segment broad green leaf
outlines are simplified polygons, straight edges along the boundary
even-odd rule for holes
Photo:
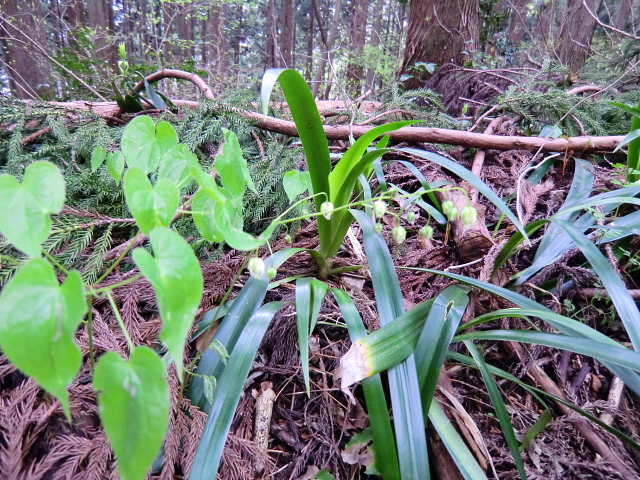
[[[168,427],[171,406],[165,366],[160,357],[152,350],[144,345],[134,348],[129,362],[114,352],[107,352],[101,357],[94,374],[94,387],[99,391],[98,402],[100,416],[111,445],[116,455],[118,470],[123,480],[142,480],[148,472],[163,443],[164,437]]]
[[[203,278],[198,259],[189,245],[179,234],[165,227],[158,227],[149,234],[155,257],[141,247],[133,251],[133,259],[155,290],[163,325],[160,338],[169,351],[174,362],[180,379],[182,379],[183,370],[182,366],[185,341],[192,325],[203,294]]]
[[[127,163],[128,167],[136,167],[147,173],[153,172],[158,166],[160,160],[169,149],[178,143],[178,137],[172,126],[167,122],[162,121],[156,126],[150,117],[143,115],[136,118],[129,123],[125,129],[122,138],[121,147]]]
[[[565,220],[554,220],[571,238],[578,246],[587,259],[605,287],[611,298],[622,321],[629,337],[635,349],[640,351],[640,312],[634,300],[629,293],[626,286],[616,271],[611,265],[607,259],[590,240],[583,235],[581,231]]]
[[[371,430],[373,438],[374,464],[385,480],[401,480],[395,441],[387,404],[381,378],[378,374],[363,380],[362,384],[371,426]],[[366,336],[366,331],[359,313],[351,297],[344,290],[332,289],[331,291],[335,297],[348,329],[352,343]]]
[[[246,160],[245,160],[236,134],[226,129],[223,129],[225,142],[222,148],[222,153],[216,156],[214,165],[217,172],[220,177],[222,185],[231,195],[237,207],[241,210],[242,204],[242,200],[245,190],[245,185],[252,191],[257,193],[249,173]]]
[[[194,223],[205,239],[211,242],[222,242],[224,239],[224,225],[219,225],[216,221],[214,213],[216,209],[225,208],[229,208],[235,211],[235,209],[218,188],[214,186],[214,192],[215,196],[210,195],[212,191],[203,189],[197,192],[192,203]]]
[[[52,265],[43,259],[37,258],[26,262],[5,286],[0,295],[0,347],[9,360],[26,374],[32,377],[45,389],[60,400],[66,415],[70,418],[68,388],[80,368],[82,357],[81,352],[74,340],[76,331],[87,309],[81,276],[77,271],[70,272],[65,282],[59,285]]]
[[[640,138],[640,129],[637,129],[630,132],[623,138],[614,151],[614,152],[623,147],[627,145],[634,140],[638,138]]]
[[[91,171],[94,172],[98,170],[103,163],[106,157],[107,153],[104,147],[98,146],[93,149],[91,160]]]
[[[168,227],[171,223],[179,205],[179,190],[171,180],[161,179],[153,187],[144,171],[132,166],[127,171],[124,178],[124,187],[126,202],[142,232],[148,235],[155,228],[161,226]]]
[[[419,385],[414,356],[409,356],[405,361],[391,368],[388,374],[400,468],[401,478],[418,478],[426,480],[430,479],[424,415],[421,402]],[[372,220],[361,211],[350,210],[363,229],[363,236],[365,249],[369,263],[379,317],[382,326],[390,323],[406,311],[398,277],[389,250],[382,237],[374,232]]]
[[[113,179],[118,183],[120,182],[125,165],[125,161],[124,156],[120,150],[116,150],[118,151],[110,152],[107,156],[107,167],[110,174]]]
[[[257,350],[268,327],[275,314],[283,306],[282,302],[272,302],[263,306],[251,316],[241,336],[233,348],[227,365],[219,376],[208,420],[199,445],[189,478],[191,480],[208,480],[216,477],[226,438],[239,401],[244,388],[244,384],[253,363]]]
[[[497,207],[500,212],[510,219],[514,226],[526,237],[526,231],[516,216],[508,207],[500,197],[479,178],[470,171],[453,161],[440,155],[430,152],[413,148],[403,148],[399,150],[431,161],[454,173],[477,189],[483,195]]]
[[[194,162],[197,163],[197,157],[189,149],[185,144],[177,144],[169,149],[163,156],[160,161],[158,175],[158,179],[166,179],[171,181],[178,186],[182,186],[185,181],[191,176],[190,167]]]
[[[311,179],[308,171],[291,170],[285,174],[283,180],[283,185],[285,192],[289,198],[290,202],[294,202],[298,195],[302,194],[308,191],[311,186]]]
[[[549,125],[545,125],[540,132],[539,137],[546,138],[554,138],[552,139],[559,138],[563,133],[563,131],[557,126]]]
[[[21,185],[13,176],[6,174],[0,175],[0,232],[17,248],[31,257],[39,257],[42,244],[48,237],[51,229],[51,220],[49,214],[58,214],[63,207],[65,198],[65,181],[59,169],[49,162],[38,161],[28,165]]]

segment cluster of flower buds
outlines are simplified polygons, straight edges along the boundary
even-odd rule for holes
[[[447,200],[442,203],[442,210],[443,212],[451,222],[455,221],[457,218],[459,213],[458,209],[451,200]]]
[[[262,279],[266,272],[267,279],[271,280],[276,277],[277,273],[277,269],[273,267],[266,268],[265,262],[261,258],[257,257],[252,257],[248,262],[248,269],[251,276],[257,279]]]

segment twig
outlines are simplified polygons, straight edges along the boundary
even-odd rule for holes
[[[602,87],[601,87],[597,85],[581,85],[583,86],[578,86],[571,89],[566,92],[566,94],[571,95],[579,94],[590,91],[598,92],[602,91]]]
[[[386,116],[398,113],[401,113],[406,115],[413,116],[414,115],[410,112],[402,109],[394,109],[380,114],[370,118],[360,123],[359,125],[367,125],[374,122],[375,121]]]
[[[583,5],[591,17],[595,20],[597,24],[604,28],[615,32],[619,35],[627,37],[632,39],[636,41],[640,41],[640,37],[631,34],[624,31],[618,29],[601,21],[592,11],[587,4],[585,0],[582,1]]]
[[[53,130],[51,126],[47,126],[25,137],[21,140],[21,146],[24,146],[39,137],[48,133]]]
[[[611,387],[609,391],[608,399],[609,407],[612,410],[603,412],[600,416],[601,421],[608,425],[612,424],[615,416],[614,413],[619,407],[622,398],[622,394],[625,386],[623,381],[619,377],[615,376],[613,379]]]
[[[481,173],[483,166],[486,154],[486,150],[481,149],[477,151],[475,156],[471,171],[475,175],[480,178]],[[493,134],[499,129],[501,125],[507,118],[506,116],[501,116],[494,119],[488,126],[484,133],[487,134]],[[473,203],[477,203],[479,194],[478,190],[472,187],[470,191],[470,196]]]

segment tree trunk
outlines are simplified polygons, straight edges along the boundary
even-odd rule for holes
[[[140,43],[141,43],[139,55],[140,57],[144,57],[145,50],[149,45],[150,41],[148,21],[148,4],[147,0],[141,0],[139,7],[139,16],[140,24],[142,29],[140,35]]]
[[[375,17],[372,29],[371,37],[369,45],[370,45],[372,51],[377,51],[381,41],[382,16],[383,14],[384,0],[377,0],[375,6]],[[369,68],[366,75],[365,90],[373,89],[374,86],[376,70],[373,68]]]
[[[551,41],[553,37],[551,29],[553,17],[556,10],[556,6],[557,0],[552,0],[542,4],[539,11],[535,33],[536,38],[540,44],[544,45],[544,50],[541,52],[542,56],[546,56],[551,51]]]
[[[351,21],[351,42],[349,50],[349,62],[347,66],[347,71],[346,80],[348,93],[355,98],[361,94],[364,71],[363,59],[364,47],[366,40],[366,34],[368,7],[368,0],[353,0],[353,7]]]
[[[162,9],[164,25],[164,41],[163,48],[165,60],[165,63],[170,64],[174,63],[174,58],[175,50],[171,40],[171,36],[175,27],[174,22],[175,22],[174,15],[174,7],[171,3],[163,2],[162,4]]]
[[[278,63],[282,67],[287,67],[291,68],[293,65],[293,58],[292,54],[293,50],[293,21],[294,17],[293,6],[293,0],[282,0],[281,7],[280,51],[281,57]]]
[[[476,51],[479,40],[480,27],[479,10],[479,0],[460,0],[453,2],[449,0],[413,0],[410,5],[409,22],[405,52],[401,72],[406,73],[409,67],[419,62],[434,63],[441,66],[447,63],[462,65]]]
[[[227,78],[227,48],[228,44],[226,35],[223,28],[226,16],[226,2],[219,1],[210,7],[210,21],[209,34],[211,50],[211,61],[215,64],[213,84],[217,86],[225,85]]]
[[[67,2],[63,2],[63,9],[62,16],[66,24],[66,30],[65,34],[68,47],[75,48],[77,45],[77,41],[74,35],[74,32],[78,31],[86,26],[86,18],[84,6],[82,0],[72,0]]]
[[[595,20],[589,13],[583,4],[583,0],[568,0],[556,41],[556,55],[561,63],[570,67],[572,72],[577,72],[584,66],[591,53],[591,41],[597,24]],[[585,0],[587,5],[595,15],[602,4],[602,0]]]
[[[243,4],[241,1],[236,4],[236,15],[237,27],[234,44],[234,64],[236,67],[236,73],[239,74],[240,54],[240,44],[242,40],[243,14]]]
[[[95,46],[98,58],[107,62],[113,71],[117,71],[117,59],[118,57],[117,50],[113,41],[114,30],[114,22],[113,11],[109,0],[90,0],[87,4],[89,26],[96,31]]]
[[[631,17],[632,7],[632,0],[621,0],[615,18],[615,22],[614,27],[619,30],[626,31]],[[622,37],[619,33],[618,36]]]
[[[265,69],[274,68],[278,66],[277,58],[279,57],[277,44],[278,44],[276,9],[275,0],[268,0],[267,5],[267,33],[265,59]]]
[[[526,22],[527,18],[527,14],[526,10],[529,0],[514,0],[514,3],[509,2],[505,6],[509,15],[508,35],[508,39],[512,42],[515,47],[519,47],[521,44],[525,33],[527,29]]]
[[[50,63],[40,55],[34,54],[33,44],[38,44],[47,50],[47,37],[44,24],[44,17],[41,4],[38,0],[0,0],[0,35],[4,56],[4,68],[9,81],[9,86],[13,95],[21,99],[34,98],[51,99],[54,94],[52,72]]]
[[[312,0],[311,10],[308,12],[307,37],[306,64],[305,73],[305,77],[308,81],[311,77],[313,69],[313,57],[314,35],[313,24],[314,26],[314,12],[315,0]]]
[[[316,73],[312,87],[312,93],[316,98],[323,78],[326,65],[331,59],[331,50],[336,37],[338,26],[340,22],[340,18],[342,11],[342,0],[336,0],[335,8],[328,38],[326,43],[324,52]]]

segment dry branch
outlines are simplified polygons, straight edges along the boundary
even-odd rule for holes
[[[537,137],[501,136],[430,127],[404,127],[389,134],[394,141],[436,143],[485,149],[506,150],[520,149],[530,151],[563,152],[573,150],[574,154],[589,152],[612,152],[622,140],[624,136],[584,136],[556,139]],[[263,115],[256,112],[237,109],[237,113],[254,122],[256,127],[277,133],[298,137],[298,131],[294,122]],[[110,119],[118,114],[119,108],[115,102],[91,102],[78,101],[74,102],[51,102],[60,108],[90,111],[106,119]],[[329,140],[348,140],[351,133],[357,139],[375,127],[368,126],[347,125],[325,125],[324,130]],[[175,105],[181,107],[197,107],[199,102],[183,100],[172,100]]]

